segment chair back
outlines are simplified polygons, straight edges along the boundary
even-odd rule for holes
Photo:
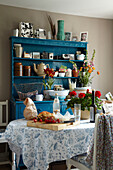
[[[8,122],[8,100],[4,101],[1,101],[0,104],[0,125],[1,127],[6,126],[7,126]]]
[[[99,120],[98,122],[99,118],[99,115],[101,114],[96,114],[95,121],[95,125],[94,138],[94,147],[93,160],[93,169],[95,170],[96,168],[96,153],[97,139],[97,132],[98,124]]]

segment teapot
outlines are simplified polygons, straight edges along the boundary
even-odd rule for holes
[[[37,64],[37,69],[36,66],[35,62],[34,64],[33,62],[34,68],[34,70],[38,76],[45,76],[46,75],[44,71],[44,69],[46,69],[48,65],[49,68],[49,64],[46,64],[46,66],[43,62],[39,64]]]

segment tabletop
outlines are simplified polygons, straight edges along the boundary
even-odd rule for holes
[[[56,161],[65,160],[70,158],[76,155],[81,154],[87,152],[89,145],[93,135],[95,124],[93,123],[85,122],[83,121],[78,125],[69,129],[67,129],[59,131],[54,131],[45,129],[41,129],[37,128],[27,127],[27,121],[24,119],[19,119],[13,121],[9,123],[6,129],[5,136],[5,137],[8,141],[11,150],[16,153],[19,162],[20,153],[21,154],[22,154],[23,161],[27,168],[31,170],[44,170],[48,169],[49,163]]]

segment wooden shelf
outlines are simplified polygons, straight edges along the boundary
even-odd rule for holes
[[[49,59],[39,59],[27,58],[23,58],[13,57],[15,61],[16,60],[20,60],[18,61],[22,60],[29,61],[27,60],[32,61],[42,61],[55,62],[69,62],[69,60],[63,60],[51,59],[53,60]],[[84,60],[72,60],[70,61],[79,62],[84,62]]]
[[[43,77],[41,76],[14,76],[14,78],[19,79],[43,79]],[[78,79],[80,77],[52,77],[55,79],[69,79],[67,78],[76,79],[74,78]],[[45,77],[45,79],[48,79],[48,77]]]
[[[56,40],[46,39],[31,38],[21,37],[17,37],[11,36],[10,39],[11,39],[13,43],[25,44],[36,45],[51,46],[63,47],[67,47],[71,48],[75,47],[84,48],[86,47],[88,43],[87,42],[83,42],[69,41]]]

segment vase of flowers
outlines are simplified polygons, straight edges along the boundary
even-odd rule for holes
[[[54,81],[53,77],[55,74],[55,73],[54,69],[47,68],[45,69],[44,70],[45,73],[48,78],[46,81],[44,78],[43,82],[44,88],[43,92],[44,94],[44,98],[46,99],[50,99],[49,92],[50,90],[51,92],[52,86],[55,80]]]
[[[88,87],[92,84],[92,80],[94,76],[91,76],[91,75],[94,71],[95,70],[94,63],[95,54],[95,50],[93,50],[93,53],[91,59],[92,60],[84,60],[83,67],[80,67],[79,72],[80,79],[79,77],[80,88],[81,87]],[[99,73],[101,72],[97,71],[97,75],[101,74]],[[87,58],[88,59],[88,55]],[[87,53],[86,54],[87,56]]]
[[[69,93],[68,100],[69,100],[67,104],[67,109],[70,108],[71,108],[73,112],[74,110],[74,104],[81,104],[81,119],[89,119],[90,117],[90,107],[92,103],[92,93],[88,91],[90,90],[88,89],[85,95],[85,93],[79,93],[78,98],[75,91]],[[100,98],[101,94],[101,93],[100,91],[96,91],[95,94],[95,101],[96,109],[101,110],[102,108],[102,102]],[[69,98],[70,96],[70,100]],[[67,100],[66,98],[65,100]]]
[[[68,61],[73,64],[72,75],[74,77],[78,77],[79,72],[77,66],[78,65],[74,62],[70,60]]]

